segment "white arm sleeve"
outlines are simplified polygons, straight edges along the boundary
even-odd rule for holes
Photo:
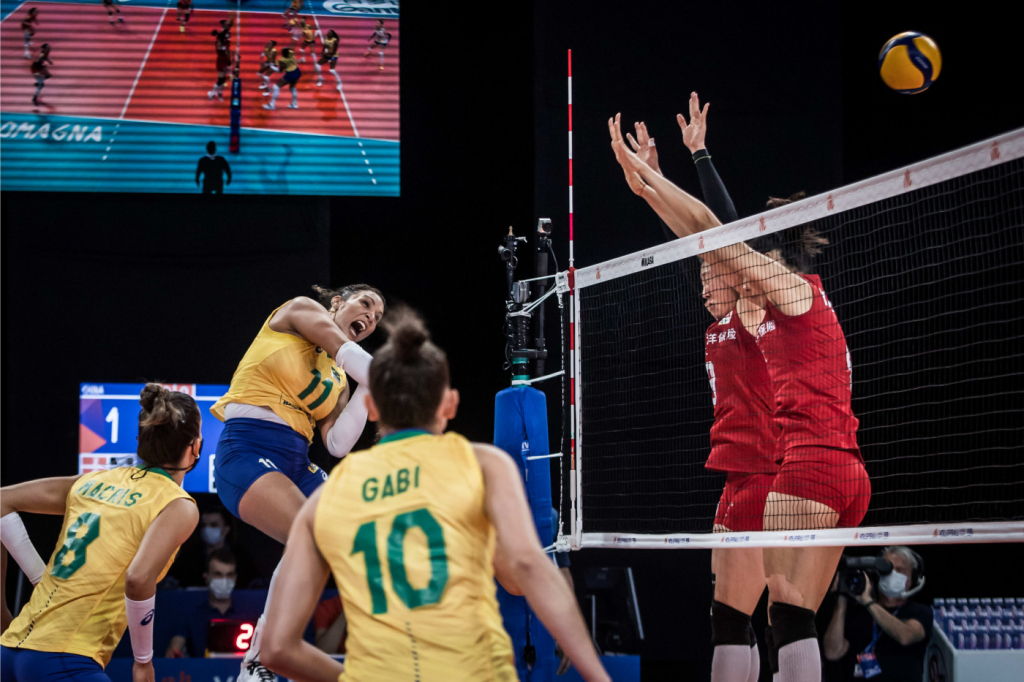
[[[368,377],[372,356],[356,343],[348,340],[339,348],[335,356],[338,365],[361,385],[368,384]]]
[[[25,527],[18,513],[12,512],[0,518],[0,540],[33,585],[37,584],[41,579],[47,566],[42,560],[29,538]]]
[[[134,657],[136,662],[144,664],[150,662],[153,657],[153,622],[155,618],[155,593],[152,597],[139,601],[135,601],[125,596],[125,602],[128,625]]]
[[[367,420],[367,411],[364,398],[369,392],[366,384],[361,384],[353,394],[327,435],[326,446],[331,455],[337,458],[343,458],[350,452],[363,431]]]

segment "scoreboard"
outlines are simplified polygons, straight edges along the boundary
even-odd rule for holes
[[[79,474],[120,466],[138,464],[136,453],[139,415],[141,411],[139,396],[145,384],[112,384],[84,383],[80,386]],[[216,493],[212,466],[216,456],[215,452],[223,426],[222,422],[211,414],[210,407],[229,390],[227,385],[177,384],[162,384],[170,390],[182,392],[192,396],[198,404],[202,417],[203,455],[196,469],[186,475],[183,488],[188,492],[203,493]]]

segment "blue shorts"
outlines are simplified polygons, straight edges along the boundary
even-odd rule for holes
[[[285,475],[308,497],[327,480],[327,473],[308,460],[308,443],[305,437],[287,426],[257,419],[235,418],[226,422],[218,443],[214,464],[214,478],[219,497],[229,511],[239,518],[239,504],[242,497],[257,479],[264,475],[275,471]]]
[[[4,646],[0,660],[0,677],[6,682],[111,682],[100,664],[90,658],[79,655],[38,651],[27,649],[17,649]]]
[[[291,71],[286,71],[283,77],[284,82],[290,85],[294,85],[300,78],[302,74],[300,69],[297,68]]]

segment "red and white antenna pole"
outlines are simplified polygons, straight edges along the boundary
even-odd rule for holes
[[[576,445],[576,380],[575,364],[576,346],[576,308],[574,274],[573,180],[572,167],[572,63],[571,48],[568,52],[568,100],[569,156],[569,262],[568,279],[570,290],[569,376],[570,394],[569,416],[570,424],[570,494],[571,508],[570,523],[571,543],[573,547],[577,547],[578,520],[577,511],[577,468]]]

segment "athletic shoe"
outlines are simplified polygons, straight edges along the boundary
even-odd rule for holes
[[[271,93],[270,92],[269,90],[263,90],[265,91],[261,94],[265,97],[269,97]]]
[[[118,20],[120,23],[124,23],[124,22],[123,18],[119,17],[118,16]]]
[[[379,68],[380,71],[384,71],[385,69],[386,68],[382,65],[380,65]]]
[[[39,106],[38,96],[33,96],[32,101],[33,105],[38,106]]]
[[[257,87],[262,90],[263,90],[268,88],[269,87],[265,84],[261,84]]]
[[[182,34],[183,33],[185,32],[185,28],[184,25],[180,25],[179,30]]]
[[[303,56],[300,60],[300,62],[304,63],[305,61],[306,63],[306,58],[304,57]]]
[[[318,86],[316,87],[322,87],[324,82],[323,79],[319,79],[316,85]]]
[[[238,682],[276,682],[276,675],[265,667],[260,664],[258,660],[243,667],[235,681]]]
[[[274,103],[270,101],[270,103],[265,104],[264,103],[263,108],[267,110],[275,110],[276,108]],[[242,680],[240,676],[236,681],[237,682],[242,682]]]
[[[288,108],[293,109],[298,109],[299,107],[299,105],[298,104],[293,102],[288,105]]]

